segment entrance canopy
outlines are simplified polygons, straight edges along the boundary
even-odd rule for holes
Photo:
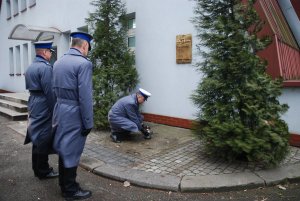
[[[49,27],[51,28],[34,26],[20,24],[15,26],[9,35],[8,39],[21,40],[37,41],[40,40],[53,40],[55,36],[56,35],[60,35],[62,32],[59,30],[55,28]]]

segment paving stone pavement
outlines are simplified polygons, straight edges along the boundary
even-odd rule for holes
[[[156,188],[166,190],[187,192],[192,191],[204,192],[222,190],[231,190],[244,188],[261,187],[268,185],[273,185],[284,182],[300,180],[300,148],[294,147],[290,147],[290,152],[286,158],[278,167],[271,169],[264,169],[260,166],[252,163],[240,162],[229,162],[216,158],[208,157],[205,153],[203,145],[200,140],[195,137],[190,130],[152,123],[148,123],[152,129],[154,133],[151,140],[145,140],[140,133],[134,133],[124,137],[123,143],[113,143],[110,138],[110,132],[106,131],[93,131],[88,135],[87,140],[83,154],[81,158],[81,166],[99,175],[122,181],[129,181],[133,184],[151,188]],[[17,122],[10,122],[6,125],[24,136],[26,133],[27,121],[19,121]]]
[[[204,151],[203,145],[200,140],[193,136],[190,130],[177,128],[178,132],[182,131],[182,135],[189,135],[190,139],[177,145],[171,146],[163,150],[157,150],[157,153],[151,154],[144,153],[144,155],[140,155],[139,151],[148,151],[144,149],[130,150],[130,146],[137,146],[133,143],[140,143],[141,140],[129,139],[132,142],[126,141],[119,144],[108,142],[110,133],[108,132],[95,132],[90,135],[84,150],[84,154],[95,159],[102,161],[105,163],[142,171],[160,174],[166,174],[176,176],[184,176],[209,175],[230,174],[234,173],[258,171],[263,169],[261,166],[245,162],[228,162],[220,159],[208,157]],[[290,153],[286,158],[279,166],[283,166],[287,164],[291,164],[300,163],[300,149],[295,147],[290,147]],[[154,133],[152,141],[161,140],[159,136],[164,131],[164,136],[168,136],[171,138],[173,134],[172,130],[168,131],[165,125],[152,124],[149,125],[153,128]],[[123,150],[119,147],[127,147],[126,151]],[[134,134],[137,139],[139,134]],[[180,135],[175,136],[180,138]]]

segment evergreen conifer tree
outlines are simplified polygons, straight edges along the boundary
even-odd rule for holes
[[[91,3],[96,8],[95,12],[91,13],[87,21],[92,29],[93,30],[94,46],[91,54],[91,58],[94,66],[93,80],[94,94],[94,118],[95,128],[100,129],[109,129],[109,124],[107,118],[108,112],[111,107],[119,98],[124,96],[131,92],[135,88],[138,81],[138,74],[134,64],[135,64],[134,55],[129,49],[127,45],[127,33],[128,29],[127,25],[128,21],[126,14],[125,5],[121,0],[96,0]]]
[[[266,47],[271,42],[268,37],[258,37],[257,35],[263,24],[254,8],[255,0],[247,0],[245,5],[241,0],[196,0],[195,15],[193,22],[198,32],[199,43],[198,48],[204,61],[197,64],[198,69],[203,73],[203,78],[192,96],[192,100],[200,109],[198,122],[194,132],[203,140],[207,153],[230,160],[242,159],[247,161],[258,162],[266,166],[272,166],[278,164],[288,154],[288,140],[289,136],[287,124],[280,117],[289,107],[285,104],[280,104],[278,98],[281,93],[281,79],[273,80],[266,72],[267,63],[258,57],[256,53]]]

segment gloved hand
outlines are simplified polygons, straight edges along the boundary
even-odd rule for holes
[[[89,129],[82,129],[81,134],[83,136],[87,136],[90,132],[92,129],[91,128]]]
[[[147,125],[142,123],[142,129],[146,130],[151,128]]]
[[[151,132],[150,127],[144,124],[142,124],[142,128],[141,131],[143,134],[145,139],[151,139],[152,130]]]

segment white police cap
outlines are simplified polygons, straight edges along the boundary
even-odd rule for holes
[[[145,99],[146,101],[147,99],[147,98],[151,96],[151,93],[141,88],[139,88],[139,91],[141,94]]]

